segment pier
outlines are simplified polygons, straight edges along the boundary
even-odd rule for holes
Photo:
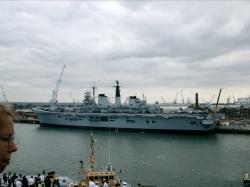
[[[249,134],[250,132],[250,119],[228,119],[221,122],[221,123],[218,127],[216,131],[219,133],[242,133]]]
[[[17,111],[16,109],[17,117],[15,120],[15,122],[20,123],[27,123],[38,124],[39,122],[37,115],[31,110],[29,109],[18,109]]]

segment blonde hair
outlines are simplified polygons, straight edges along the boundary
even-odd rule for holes
[[[0,129],[1,127],[1,126],[3,119],[9,116],[10,117],[13,119],[15,118],[15,115],[13,111],[10,107],[3,103],[0,103]]]

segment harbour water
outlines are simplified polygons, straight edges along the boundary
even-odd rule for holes
[[[121,176],[134,186],[138,183],[160,187],[211,187],[239,187],[243,186],[242,181],[243,174],[250,171],[250,136],[243,134],[225,134],[201,135],[161,134],[157,133],[100,131],[93,130],[96,142],[97,163],[98,167],[103,167],[108,163],[109,157],[109,141],[110,143],[110,159],[113,166],[117,171],[121,170]],[[88,163],[90,130],[86,129],[55,128],[45,127],[41,127],[35,124],[15,124],[15,128],[17,136],[17,145],[19,150],[12,157],[11,165],[7,168],[6,172],[13,172],[25,174],[33,174],[42,173],[43,170],[47,171],[55,171],[59,175],[66,175],[77,181],[80,177],[79,175],[80,159]]]

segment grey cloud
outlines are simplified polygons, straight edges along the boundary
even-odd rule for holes
[[[146,89],[160,87],[177,89],[182,88],[194,89],[199,88],[210,89],[214,87],[228,86],[246,87],[250,78],[247,71],[250,58],[247,54],[249,49],[250,14],[248,2],[215,2],[211,1],[203,2],[195,1],[187,2],[159,1],[155,2],[151,1],[111,1],[105,2],[57,1],[49,2],[45,1],[9,2],[5,1],[0,3],[0,80],[10,86],[10,90],[21,89],[22,95],[27,100],[40,98],[46,100],[45,96],[50,96],[63,65],[67,65],[64,76],[61,91],[65,91],[70,90],[74,93],[78,92],[80,88],[89,88],[94,81],[103,89],[111,88],[117,78],[126,87]],[[18,99],[22,98],[12,93],[12,97]],[[247,52],[238,54],[241,50]],[[25,90],[30,90],[30,92],[25,94]],[[230,56],[231,53],[239,55]]]

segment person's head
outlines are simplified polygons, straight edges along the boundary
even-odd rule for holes
[[[16,144],[14,142],[14,133],[13,120],[14,116],[10,108],[1,103],[0,104],[0,173],[2,172],[9,163],[10,162],[11,154],[17,150]]]

